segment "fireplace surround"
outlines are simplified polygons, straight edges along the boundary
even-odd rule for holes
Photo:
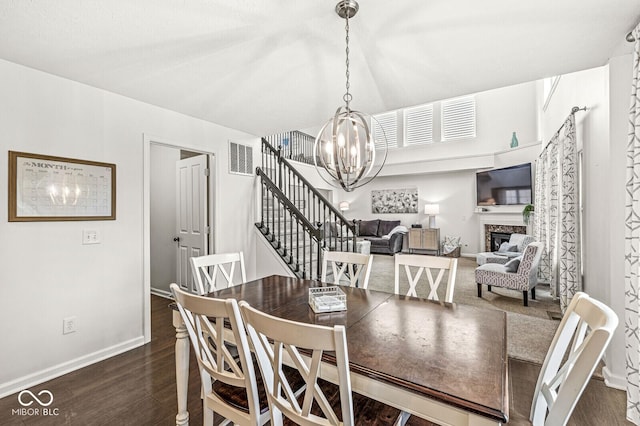
[[[501,243],[509,240],[510,234],[515,233],[526,234],[527,230],[526,226],[513,225],[484,224],[485,246],[485,251],[490,252],[497,251]]]

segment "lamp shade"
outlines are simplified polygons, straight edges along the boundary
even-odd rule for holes
[[[345,201],[343,201],[339,203],[339,207],[340,211],[345,211],[349,210],[350,206],[349,202]]]
[[[439,214],[439,204],[425,204],[424,214],[427,215],[435,215]]]

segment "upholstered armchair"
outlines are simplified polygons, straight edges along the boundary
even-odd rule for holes
[[[505,264],[491,263],[486,263],[475,269],[475,279],[477,286],[478,297],[482,297],[482,285],[487,285],[490,292],[492,286],[501,287],[509,289],[518,290],[523,293],[523,302],[524,306],[528,306],[528,293],[531,292],[531,298],[535,301],[535,287],[537,284],[537,274],[539,261],[543,250],[543,244],[539,242],[533,242],[527,245],[522,256],[512,259]]]

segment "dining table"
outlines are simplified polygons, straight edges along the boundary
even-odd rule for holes
[[[508,388],[507,327],[506,312],[455,303],[448,303],[353,287],[340,286],[346,297],[346,311],[315,313],[309,304],[309,288],[334,286],[320,281],[277,275],[272,275],[211,293],[207,297],[243,300],[265,313],[293,321],[327,326],[342,325],[346,328],[348,356],[353,391],[395,407],[406,413],[443,425],[489,426],[505,424],[508,420],[509,411]],[[187,396],[189,364],[189,337],[178,311],[174,309],[173,324],[176,328],[176,371],[178,404],[177,425],[188,425]],[[327,353],[323,361],[321,377],[330,381],[335,380],[335,360]]]

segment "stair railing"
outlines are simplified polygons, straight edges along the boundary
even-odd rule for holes
[[[299,244],[305,237],[293,236],[293,229],[289,229],[289,233],[280,233],[282,226],[281,217],[276,219],[275,200],[286,205],[283,210],[280,206],[279,215],[282,211],[287,215],[292,215],[290,226],[299,222],[299,216],[304,217],[306,221],[314,227],[318,234],[314,234],[305,223],[299,227],[299,231],[306,233],[307,239],[316,238],[318,242],[317,250],[311,250],[308,257],[315,262],[315,266],[311,271],[310,277],[315,278],[320,276],[321,264],[321,249],[344,251],[356,251],[356,229],[355,224],[344,217],[341,212],[337,209],[291,165],[289,161],[281,155],[281,150],[273,147],[264,137],[262,143],[262,169],[258,168],[257,173],[261,178],[263,190],[263,203],[261,221],[258,226],[266,236],[266,227],[271,238],[278,240],[274,247],[288,243],[282,239],[289,237],[287,254],[294,247],[293,238]],[[281,254],[288,263],[291,259]],[[288,200],[286,204],[282,199]]]
[[[281,156],[287,159],[313,165],[314,163],[314,149],[315,138],[312,136],[303,132],[295,130],[276,134],[268,136],[265,138],[272,147],[279,147]]]
[[[257,167],[256,172],[261,179],[261,197],[263,205],[261,221],[257,226],[285,262],[296,275],[302,278],[317,278],[317,255],[322,247],[322,231],[314,224],[309,221],[304,215],[284,194],[278,187],[261,169]]]

